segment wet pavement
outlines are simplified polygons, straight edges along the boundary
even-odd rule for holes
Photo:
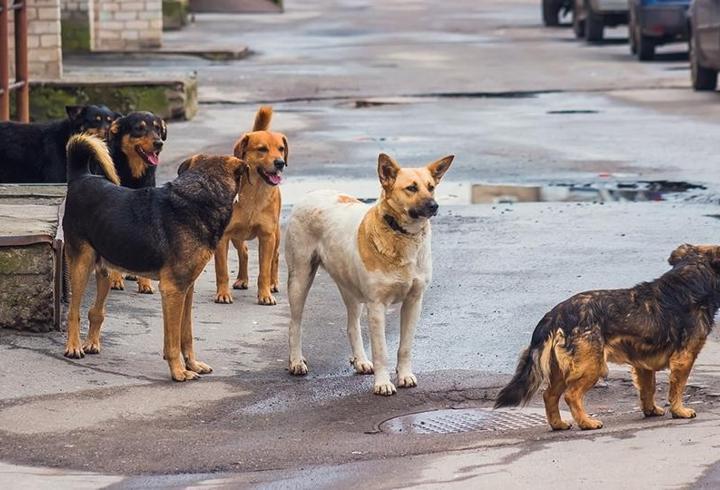
[[[23,481],[29,486],[70,487],[371,487],[522,486],[531,482],[560,487],[571,481],[592,485],[663,486],[711,485],[717,478],[712,440],[720,425],[720,349],[714,339],[704,350],[687,394],[699,413],[698,421],[642,420],[627,369],[613,370],[607,387],[593,389],[587,405],[607,422],[602,432],[555,434],[536,424],[510,430],[456,431],[448,434],[392,433],[393,419],[431,410],[484,410],[513,368],[537,321],[552,305],[581,290],[630,286],[662,274],[670,251],[681,242],[717,242],[719,180],[715,152],[720,96],[692,93],[682,45],[661,48],[657,63],[638,63],[629,56],[623,28],[610,30],[611,41],[597,47],[577,44],[568,29],[542,29],[536,0],[453,1],[439,9],[424,1],[286,1],[286,15],[200,16],[189,29],[167,35],[167,44],[248,45],[255,53],[244,60],[219,62],[184,56],[155,56],[151,61],[109,56],[69,59],[67,70],[158,70],[199,71],[201,111],[193,121],[171,124],[159,177],[170,180],[180,160],[195,152],[229,152],[235,140],[250,127],[258,103],[274,103],[273,128],[289,135],[290,157],[283,194],[285,220],[292,204],[312,188],[335,188],[370,200],[378,195],[374,164],[380,150],[395,155],[402,165],[420,164],[452,152],[458,157],[438,190],[442,209],[433,226],[434,282],[428,290],[414,351],[420,386],[387,399],[371,395],[371,378],[352,374],[343,309],[335,286],[322,272],[309,296],[304,341],[311,374],[301,380],[287,375],[287,299],[282,288],[275,308],[255,305],[255,288],[236,292],[233,305],[214,305],[214,271],[211,263],[198,281],[195,299],[196,349],[216,371],[196,383],[172,384],[161,356],[162,331],[159,298],[128,291],[111,293],[101,355],[73,361],[62,357],[63,334],[25,335],[1,331],[0,424],[0,483]],[[470,204],[473,184],[602,186],[661,180],[702,185],[658,202],[555,202]],[[388,322],[389,351],[394,353],[398,338],[398,308],[394,308]],[[517,420],[531,420],[542,404],[537,400]],[[256,248],[251,251],[251,284],[257,273]],[[666,394],[666,377],[660,377],[660,390]]]

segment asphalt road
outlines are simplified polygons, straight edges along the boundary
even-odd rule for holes
[[[377,196],[376,154],[387,151],[405,165],[421,164],[451,152],[458,157],[438,190],[442,209],[433,226],[434,281],[428,292],[414,350],[420,386],[387,399],[371,395],[371,378],[352,375],[341,300],[329,278],[321,273],[309,297],[304,340],[311,373],[301,380],[286,374],[288,302],[282,289],[276,308],[254,305],[255,289],[236,293],[233,305],[215,305],[212,263],[198,281],[195,304],[196,350],[216,371],[194,384],[172,384],[161,356],[162,332],[159,297],[114,291],[109,300],[102,355],[76,361],[62,358],[63,334],[37,336],[0,332],[0,435],[0,478],[67,485],[163,486],[168,485],[353,486],[458,485],[489,468],[491,473],[521,475],[514,483],[533,481],[532,467],[553,458],[568,460],[591,444],[576,432],[557,437],[541,425],[508,434],[466,433],[440,436],[392,435],[378,429],[389,418],[433,409],[485,407],[510,372],[538,319],[556,303],[581,290],[630,286],[663,273],[670,251],[681,242],[716,242],[718,178],[716,148],[720,95],[692,93],[683,45],[663,47],[656,63],[639,63],[629,56],[624,27],[610,30],[610,41],[596,47],[578,44],[568,29],[543,29],[536,0],[453,1],[437,6],[427,1],[286,1],[287,14],[262,16],[199,16],[189,29],[166,35],[167,43],[217,46],[249,45],[255,54],[238,62],[213,62],[187,57],[93,58],[92,70],[198,70],[201,111],[194,121],[171,124],[161,167],[161,180],[171,180],[178,162],[195,152],[229,152],[235,140],[248,128],[259,103],[272,103],[276,111],[273,127],[289,135],[290,157],[284,185],[284,220],[294,202],[311,188],[336,188],[368,199]],[[546,184],[590,184],[668,179],[706,186],[662,202],[469,204],[472,183]],[[607,437],[619,445],[593,476],[598,483],[630,446],[660,444],[679,429],[668,419],[643,426],[635,413],[635,397],[626,370],[613,371],[609,386],[593,393],[590,406],[611,422]],[[693,398],[702,402],[710,427],[686,425],[695,434],[714,430],[720,410],[712,394],[717,392],[716,342],[712,341],[694,377]],[[689,485],[716,459],[705,443],[693,448],[693,465],[681,473],[649,469],[657,485]],[[397,311],[391,311],[388,329],[390,353],[397,347]],[[87,58],[70,59],[67,69],[81,72],[91,67]],[[520,471],[507,470],[529,453],[535,454]],[[526,452],[515,451],[527,441],[538,441]],[[471,449],[481,447],[485,462]],[[251,255],[252,281],[257,263]],[[380,471],[390,464],[392,476]]]

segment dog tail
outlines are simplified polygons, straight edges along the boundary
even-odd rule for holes
[[[495,403],[495,408],[525,405],[530,401],[541,385],[549,376],[552,353],[555,342],[556,330],[552,328],[551,322],[546,315],[535,328],[530,346],[522,352],[513,378],[498,394]]]
[[[261,106],[257,112],[256,115],[253,128],[253,131],[265,131],[269,130],[273,112],[272,107],[268,106]]]
[[[68,182],[76,179],[84,175],[90,174],[90,167],[101,168],[106,178],[115,184],[120,186],[120,180],[106,144],[97,137],[87,134],[79,134],[72,137],[69,141],[66,148],[67,153],[68,171]]]

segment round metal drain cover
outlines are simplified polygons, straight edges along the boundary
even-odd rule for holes
[[[497,410],[477,408],[473,409],[449,409],[418,413],[398,417],[385,421],[380,426],[380,431],[398,434],[446,434],[479,431],[510,431],[535,427],[547,424],[544,411],[531,409],[515,410]]]

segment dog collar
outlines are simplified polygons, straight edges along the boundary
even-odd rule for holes
[[[383,217],[388,226],[394,231],[406,235],[410,235],[410,233],[402,227],[394,217],[388,214],[384,214]]]

